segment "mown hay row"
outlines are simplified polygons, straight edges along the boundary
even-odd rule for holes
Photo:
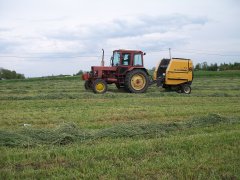
[[[235,118],[226,117],[216,114],[209,114],[202,117],[197,117],[183,123],[175,123],[163,124],[159,123],[139,124],[127,124],[117,125],[110,128],[102,129],[95,132],[78,128],[75,124],[70,123],[61,125],[57,128],[52,130],[48,129],[36,129],[28,127],[24,127],[21,131],[17,132],[0,131],[0,146],[18,147],[16,146],[26,147],[40,145],[64,145],[76,142],[85,142],[90,140],[94,140],[104,138],[119,138],[144,137],[142,138],[159,137],[164,136],[176,131],[182,131],[191,128],[203,127],[214,126],[223,123],[239,123],[240,120]]]

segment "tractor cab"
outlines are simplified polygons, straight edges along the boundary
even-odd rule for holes
[[[116,76],[120,77],[117,79],[119,80],[118,84],[124,84],[124,76],[122,79],[121,77],[126,75],[128,71],[130,71],[134,69],[135,68],[144,68],[143,65],[143,56],[146,54],[141,51],[133,50],[115,50],[114,52],[113,50],[113,55],[111,59],[111,65],[112,67],[116,67]]]
[[[146,54],[141,51],[131,50],[115,50],[114,52],[113,50],[113,55],[111,59],[111,66],[126,66],[124,67],[134,66],[143,67],[143,55],[145,55]]]

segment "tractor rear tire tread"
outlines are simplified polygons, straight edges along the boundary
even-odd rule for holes
[[[149,78],[147,74],[144,70],[138,69],[134,69],[136,70],[133,70],[127,73],[125,80],[125,89],[130,92],[133,93],[142,93],[146,92],[149,86]],[[145,87],[140,90],[135,90],[131,85],[131,81],[132,77],[136,74],[142,74],[144,76],[146,83]]]

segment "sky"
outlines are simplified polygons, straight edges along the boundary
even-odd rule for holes
[[[169,57],[168,49],[171,48],[172,57],[192,58],[194,64],[206,61],[207,63],[240,62],[240,22],[238,18],[240,17],[240,0],[234,0],[128,0],[115,1],[109,0],[0,0],[0,67],[12,70],[25,74],[26,77],[35,77],[52,75],[67,74],[71,75],[76,73],[80,70],[89,71],[91,66],[100,65],[102,48],[105,50],[105,64],[109,65],[112,51],[116,49],[136,49],[146,52],[145,61],[144,63],[146,68],[152,68],[163,58]]]

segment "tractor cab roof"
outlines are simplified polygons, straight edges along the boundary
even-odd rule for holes
[[[118,49],[120,50],[115,50],[112,52],[122,52],[135,53],[144,53],[142,51],[138,50],[130,50],[122,49]]]

